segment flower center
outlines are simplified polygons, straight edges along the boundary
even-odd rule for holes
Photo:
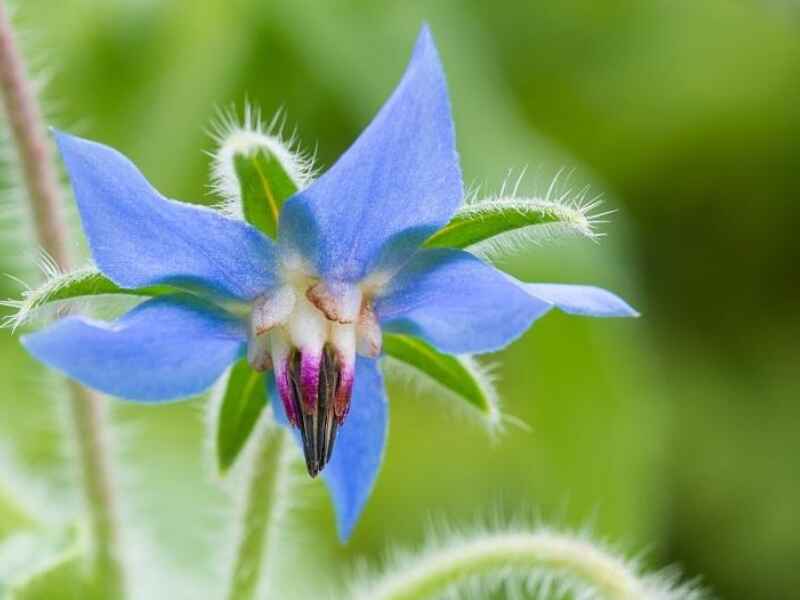
[[[294,273],[285,278],[285,285],[256,300],[251,309],[248,360],[252,368],[261,371],[273,368],[277,388],[289,422],[300,429],[308,472],[314,478],[331,458],[337,429],[344,421],[349,410],[355,374],[356,353],[376,358],[381,352],[381,332],[371,304],[370,294],[364,294],[361,286],[350,284],[332,284]]]

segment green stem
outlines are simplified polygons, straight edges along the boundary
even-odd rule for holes
[[[11,132],[18,151],[25,184],[30,198],[36,232],[40,244],[59,266],[66,270],[69,260],[63,203],[50,145],[39,105],[27,76],[23,58],[17,46],[5,2],[0,0],[0,83],[3,101]]]
[[[111,481],[111,470],[106,451],[105,426],[106,416],[102,399],[74,381],[69,381],[71,421],[77,448],[84,497],[89,519],[92,560],[94,567],[95,583],[104,598],[124,598],[124,577],[121,558],[118,554],[120,548],[118,534],[115,506],[115,498]]]
[[[37,238],[41,246],[63,271],[69,270],[70,262],[67,240],[68,232],[64,217],[64,205],[51,145],[47,135],[40,107],[28,77],[22,56],[16,44],[6,4],[0,0],[0,91],[11,132],[18,152],[26,188],[29,196]],[[120,598],[123,594],[123,577],[121,564],[117,555],[118,535],[112,480],[105,447],[104,415],[101,398],[75,383],[70,383],[70,413],[86,507],[89,516],[93,569],[106,598]]]
[[[391,570],[389,575],[372,583],[353,596],[358,600],[420,600],[437,598],[452,588],[473,578],[508,572],[533,574],[542,571],[579,580],[607,598],[613,600],[642,600],[651,596],[645,586],[625,561],[607,553],[582,538],[544,531],[529,533],[509,533],[489,534],[469,540],[461,540],[449,546],[415,558],[407,565]]]
[[[250,600],[255,597],[259,587],[263,568],[268,559],[269,542],[277,511],[280,491],[285,485],[286,474],[284,456],[288,437],[286,432],[274,422],[270,413],[262,416],[268,420],[266,427],[256,433],[255,445],[251,458],[250,471],[246,477],[239,535],[227,595],[227,600]]]

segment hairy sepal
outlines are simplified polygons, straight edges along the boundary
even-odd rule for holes
[[[471,357],[444,354],[425,342],[412,336],[384,332],[383,341],[383,351],[389,356],[420,372],[458,398],[466,403],[472,411],[477,410],[491,426],[499,425],[501,417],[496,393],[484,369]]]
[[[552,200],[536,198],[498,197],[469,203],[462,207],[450,221],[425,242],[425,246],[433,248],[439,247],[464,249],[477,247],[491,241],[499,241],[510,236],[512,245],[521,239],[534,243],[544,239],[567,236],[594,237],[593,227],[597,218],[589,213],[597,206],[596,201],[584,204],[580,201]]]
[[[223,113],[215,126],[218,149],[213,155],[212,176],[212,190],[222,198],[221,210],[230,216],[245,220],[272,238],[276,238],[280,211],[285,201],[310,183],[312,170],[310,160],[292,150],[293,141],[285,142],[277,130],[276,119],[269,125],[263,125],[257,112],[247,105],[242,124],[234,112]]]
[[[153,297],[177,292],[176,288],[166,285],[151,286],[135,289],[122,288],[105,276],[94,266],[90,265],[65,273],[51,267],[45,269],[47,278],[42,284],[35,288],[30,288],[23,292],[21,299],[1,301],[0,305],[12,308],[15,312],[3,320],[2,326],[15,328],[27,322],[43,308],[62,302],[104,295],[129,295],[145,297]]]

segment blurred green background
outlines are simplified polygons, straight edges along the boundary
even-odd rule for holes
[[[168,1],[144,0],[28,0],[20,3],[16,21],[32,46],[34,63],[52,75],[46,98],[55,125],[115,146],[133,158],[156,186],[169,196],[208,203],[208,126],[217,109],[249,100],[270,115],[282,107],[303,148],[317,151],[319,165],[329,166],[359,133],[398,80],[422,20],[430,22],[447,70],[466,181],[488,195],[527,166],[520,192],[541,194],[562,166],[573,172],[563,187],[578,190],[588,183],[615,212],[600,244],[577,240],[544,245],[502,262],[523,280],[594,283],[619,292],[644,313],[640,321],[600,321],[549,315],[507,351],[493,358],[506,411],[530,424],[530,432],[513,427],[496,440],[435,397],[391,380],[392,419],[387,459],[370,503],[350,545],[338,546],[324,492],[318,484],[301,484],[292,517],[314,533],[297,536],[286,526],[287,543],[271,570],[300,598],[337,589],[358,557],[378,566],[388,545],[416,548],[434,520],[466,528],[479,521],[516,518],[590,529],[656,567],[675,563],[727,599],[792,598],[800,586],[800,346],[800,236],[800,102],[800,7],[788,1],[707,0],[355,2],[238,0]],[[127,539],[135,541],[136,580],[141,598],[214,598],[227,564],[219,551],[227,535],[231,499],[214,482],[204,456],[202,399],[155,409],[111,402]],[[22,503],[0,500],[0,537],[25,525],[25,511],[53,521],[74,513],[76,506],[56,404],[41,388],[42,372],[7,333],[0,336],[0,480]],[[8,246],[0,266],[17,274],[19,247]],[[18,295],[15,283],[2,281],[2,296]]]

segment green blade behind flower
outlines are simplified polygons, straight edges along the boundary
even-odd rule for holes
[[[216,452],[218,468],[223,474],[232,466],[251,434],[262,411],[267,404],[267,391],[264,374],[251,369],[246,360],[242,359],[233,366],[226,384],[217,420],[216,445]]]
[[[592,237],[592,226],[593,218],[587,214],[596,204],[590,204],[583,206],[533,198],[498,198],[464,205],[445,226],[435,233],[425,242],[425,246],[433,248],[439,247],[465,249],[504,234],[517,233],[533,238],[563,235],[576,235]]]
[[[485,375],[472,360],[462,357],[458,357],[442,353],[418,338],[401,334],[383,333],[383,350],[387,355],[412,367],[421,372],[472,406],[493,422],[500,417],[495,393]]]

